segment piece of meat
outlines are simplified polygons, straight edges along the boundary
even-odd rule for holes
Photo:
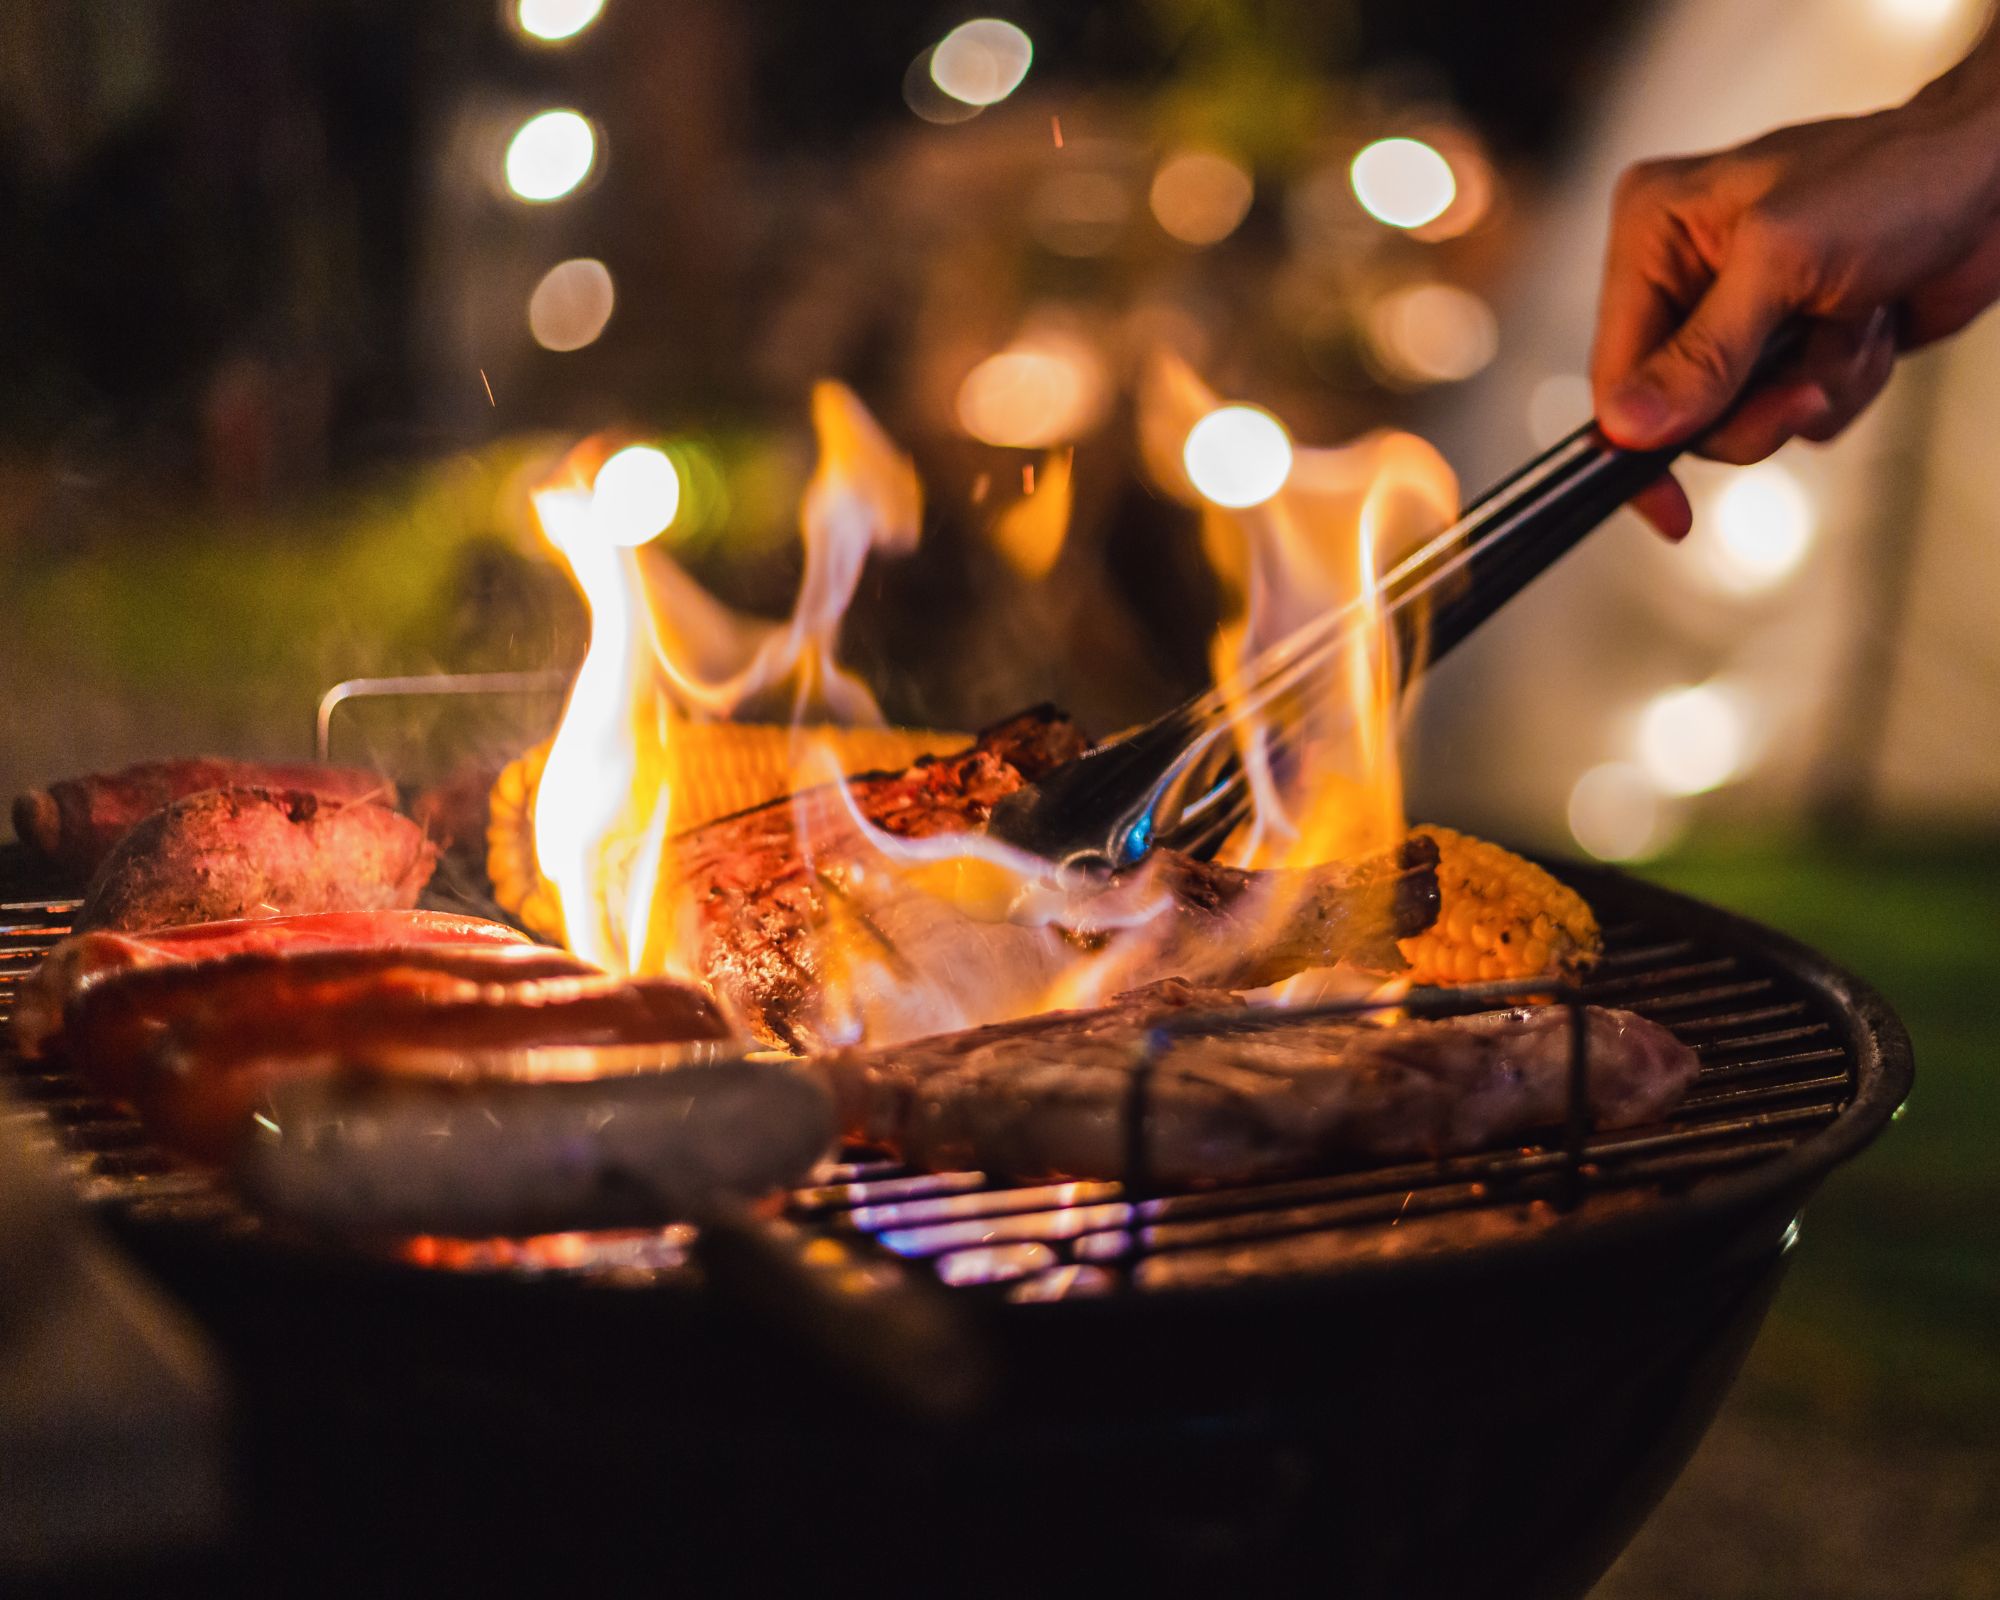
[[[274,764],[212,758],[194,758],[134,764],[118,771],[65,779],[17,797],[12,808],[16,835],[46,859],[82,879],[94,872],[118,841],[142,820],[178,799],[207,790],[230,787],[257,787],[310,793],[331,804],[373,801],[394,805],[394,786],[374,772],[310,763]]]
[[[260,1096],[289,1075],[319,1073],[340,1060],[376,1051],[433,1059],[442,1073],[468,1054],[650,1046],[731,1039],[733,1030],[703,990],[669,979],[625,980],[585,969],[568,953],[529,946],[464,947],[391,951],[318,951],[277,955],[251,953],[204,964],[135,969],[89,988],[66,1016],[59,1047],[100,1091],[132,1103],[161,1141],[203,1159],[220,1159]],[[567,1070],[560,1059],[543,1064],[550,1076]]]
[[[313,950],[402,950],[441,945],[528,946],[528,937],[506,924],[464,915],[418,910],[330,912],[197,923],[140,934],[87,932],[65,939],[47,953],[17,994],[12,1021],[16,1047],[30,1059],[44,1053],[59,1032],[64,1014],[85,990],[109,975],[140,967],[208,961],[243,953]]]
[[[471,1055],[456,1059],[450,1082],[393,1057],[360,1056],[324,1072],[286,1072],[263,1102],[237,1155],[237,1181],[260,1207],[308,1225],[346,1232],[433,1233],[469,1237],[647,1225],[706,1212],[721,1198],[751,1198],[799,1182],[834,1141],[831,1099],[819,1080],[794,1065],[739,1060],[674,1062],[655,1049],[650,1070],[612,1062],[563,1082],[529,1082],[518,1060]]]
[[[1037,1009],[1092,955],[1115,943],[1104,926],[1149,905],[1143,926],[1121,928],[1100,982],[1119,987],[1173,974],[1251,988],[1350,957],[1392,969],[1401,963],[1392,941],[1428,927],[1436,915],[1435,846],[1419,838],[1379,862],[1293,874],[1242,873],[1162,852],[1136,881],[1115,882],[1035,922],[969,916],[951,898],[914,889],[903,874],[882,870],[843,806],[817,791],[752,809],[681,834],[673,842],[675,869],[694,907],[701,971],[762,1039],[795,1050],[823,1048],[858,1036],[885,1043]],[[903,773],[864,776],[848,784],[855,810],[874,827],[899,839],[918,840],[982,828],[996,802],[1082,751],[1084,741],[1064,719],[1042,707],[988,729],[961,755],[922,760]],[[810,849],[801,848],[798,819],[809,816]]]
[[[1165,1185],[1269,1179],[1345,1158],[1424,1158],[1479,1149],[1561,1122],[1566,1117],[1570,1034],[1567,1007],[1532,1007],[1456,1018],[1377,1025],[1354,1018],[1304,1018],[1248,1007],[1231,992],[1166,981],[1092,1010],[1049,1014],[883,1049],[842,1051],[822,1059],[848,1137],[888,1147],[914,1165],[939,1170],[974,1168],[1021,1178],[1118,1178],[1131,1176],[1134,1110],[1141,1105],[1144,1175]],[[1596,1126],[1626,1126],[1655,1119],[1677,1102],[1695,1076],[1697,1058],[1665,1029],[1628,1012],[1592,1007],[1587,1012],[1588,1087]]]
[[[309,792],[248,787],[208,790],[178,799],[135,826],[108,855],[90,885],[75,925],[80,930],[136,931],[232,918],[342,910],[365,911],[411,907],[435,866],[436,851],[415,822],[385,807],[365,802],[327,804]]]

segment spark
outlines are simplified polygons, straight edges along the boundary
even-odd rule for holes
[[[1033,463],[1025,463],[1022,468],[1022,487],[1024,495],[1032,495],[1035,487],[1035,467]]]
[[[982,470],[973,480],[970,493],[971,503],[975,505],[982,504],[986,499],[991,487],[991,474]]]
[[[1059,114],[1052,114],[1051,119],[1052,134],[1054,147],[1059,150],[1064,149],[1064,138]]]
[[[490,405],[497,408],[497,402],[489,379],[483,367],[478,370]]]

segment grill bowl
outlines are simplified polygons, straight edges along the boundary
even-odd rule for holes
[[[383,1572],[514,1584],[535,1559],[570,1578],[643,1570],[758,1589],[821,1581],[859,1554],[875,1587],[1018,1593],[1142,1582],[1168,1592],[1221,1585],[1373,1596],[1584,1594],[1691,1453],[1757,1330],[1813,1187],[1877,1133],[1909,1090],[1908,1037],[1874,991],[1782,935],[1604,869],[1559,865],[1607,924],[1608,956],[1587,997],[1653,1014],[1703,1051],[1705,1076],[1670,1125],[1591,1141],[1580,1204],[1562,1209],[1567,1165],[1554,1145],[1237,1190],[1138,1196],[851,1167],[791,1199],[799,1224],[882,1246],[947,1279],[1001,1373],[996,1400],[970,1423],[926,1428],[891,1415],[814,1366],[782,1332],[705,1295],[677,1233],[468,1254],[450,1271],[335,1248],[267,1228],[145,1146],[142,1130],[62,1076],[11,1065],[13,1086],[86,1197],[133,1252],[188,1301],[226,1352],[243,1402],[244,1533],[220,1563],[281,1581],[301,1561],[354,1584]],[[66,917],[16,857],[0,856],[0,986],[24,971]],[[505,1529],[498,1545],[466,1539],[475,1528]]]

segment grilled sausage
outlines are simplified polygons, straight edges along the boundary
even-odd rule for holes
[[[363,1058],[332,1071],[285,1074],[243,1129],[237,1176],[257,1204],[305,1224],[338,1230],[483,1236],[653,1224],[710,1211],[718,1196],[753,1197],[802,1179],[835,1138],[831,1102],[822,1084],[794,1066],[732,1060],[676,1064],[656,1049],[650,1062],[561,1082],[520,1082],[521,1065],[511,1058],[464,1057],[452,1082],[411,1074],[393,1058]]]
[[[435,867],[436,851],[415,822],[385,807],[364,802],[330,805],[308,791],[238,787],[210,790],[178,799],[135,826],[108,855],[93,880],[77,919],[77,929],[142,930],[221,919],[339,910],[378,910],[410,907]]]
[[[377,774],[363,770],[305,763],[269,764],[209,758],[193,758],[131,765],[118,771],[65,779],[17,797],[12,808],[16,836],[50,862],[82,879],[94,872],[120,839],[142,820],[179,798],[206,790],[229,787],[257,787],[308,792],[328,802],[394,801],[394,787]]]
[[[506,924],[455,914],[415,910],[373,912],[333,912],[200,923],[143,934],[87,932],[64,940],[47,953],[17,994],[12,1022],[17,1049],[30,1059],[46,1053],[59,1033],[64,1015],[86,990],[108,976],[136,968],[206,962],[234,955],[322,950],[406,951],[437,946],[528,946],[528,938]]]

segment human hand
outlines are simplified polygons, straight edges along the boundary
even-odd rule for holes
[[[1887,112],[1786,127],[1731,151],[1641,164],[1624,174],[1617,196],[1591,365],[1598,422],[1615,444],[1645,450],[1701,436],[1699,453],[1738,465],[1760,460],[1795,435],[1822,442],[1841,432],[1887,383],[1897,352],[1958,331],[2000,295],[2000,98],[1977,55],[1905,106]],[[1811,327],[1800,355],[1732,409],[1766,339],[1787,317],[1807,318]],[[1692,515],[1680,487],[1667,477],[1632,503],[1670,539],[1686,535]]]

